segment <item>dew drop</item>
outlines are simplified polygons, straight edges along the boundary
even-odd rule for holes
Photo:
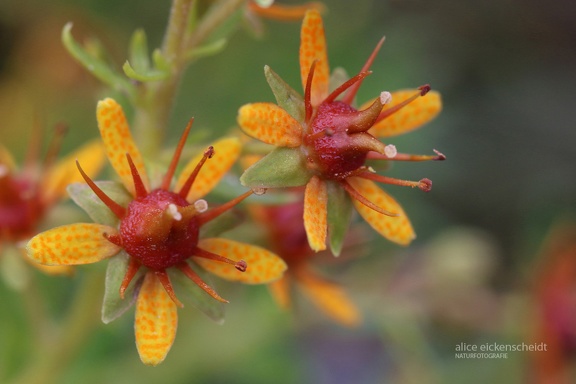
[[[266,188],[256,187],[254,188],[252,188],[252,192],[256,195],[261,195],[265,194],[267,189]]]

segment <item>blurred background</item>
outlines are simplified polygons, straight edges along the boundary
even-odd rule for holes
[[[358,95],[363,101],[385,90],[412,88],[427,83],[443,95],[444,108],[440,116],[424,128],[392,140],[401,152],[431,154],[434,148],[448,156],[445,162],[395,163],[388,175],[405,179],[429,178],[435,183],[431,194],[395,187],[386,189],[403,205],[419,237],[406,249],[381,240],[358,219],[363,245],[353,257],[337,259],[324,258],[320,269],[344,286],[363,313],[363,324],[353,329],[336,324],[301,297],[293,314],[277,309],[265,287],[239,287],[218,281],[218,288],[229,301],[226,323],[218,326],[194,309],[181,310],[177,339],[165,362],[154,369],[142,365],[134,348],[133,311],[109,325],[98,324],[79,350],[67,360],[58,383],[319,383],[568,383],[575,379],[573,357],[576,350],[576,132],[574,93],[576,86],[576,2],[569,0],[458,1],[454,0],[329,0],[324,18],[331,69],[340,66],[355,74],[383,35],[385,43]],[[22,160],[36,118],[47,128],[64,121],[70,128],[63,145],[65,153],[90,137],[97,137],[95,103],[109,92],[69,57],[59,41],[63,24],[72,20],[77,41],[97,36],[121,67],[131,33],[137,28],[146,29],[150,47],[160,46],[170,1],[54,0],[2,0],[0,8],[0,142]],[[266,63],[300,92],[298,53],[300,22],[285,23],[262,20],[263,31],[259,37],[247,29],[238,29],[223,52],[191,64],[180,90],[167,135],[174,144],[191,115],[207,140],[233,128],[238,108],[248,102],[274,100],[262,72]],[[17,292],[0,283],[0,381],[16,374],[31,358],[26,313]],[[80,267],[73,278],[37,276],[48,306],[57,320],[79,281],[101,266]],[[533,353],[509,352],[506,359],[456,359],[457,344],[472,344],[548,343],[550,352]]]

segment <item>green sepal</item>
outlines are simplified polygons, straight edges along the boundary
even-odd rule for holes
[[[197,60],[198,59],[215,55],[223,51],[229,41],[225,38],[221,38],[210,43],[204,45],[197,48],[192,49],[186,53],[185,57],[187,61]]]
[[[351,219],[353,208],[352,202],[347,192],[337,183],[329,180],[327,183],[328,204],[327,209],[327,215],[329,239],[329,245],[334,256],[339,256],[341,252]]]
[[[175,268],[169,268],[167,271],[177,297],[185,306],[188,304],[193,306],[202,312],[214,321],[220,324],[224,323],[224,306],[222,302],[218,301],[212,297],[179,270]],[[188,264],[205,283],[212,287],[209,274],[194,263],[190,261],[186,261]]]
[[[124,77],[118,72],[114,70],[102,59],[96,55],[90,52],[75,41],[71,33],[72,23],[67,23],[62,30],[61,39],[63,44],[70,54],[92,74],[101,81],[116,90],[125,92],[133,98],[135,94],[136,90],[129,80]]]
[[[140,72],[144,72],[150,69],[150,63],[147,39],[144,29],[136,29],[132,35],[129,46],[129,60],[131,64],[135,71]]]
[[[252,188],[273,188],[292,187],[305,185],[312,176],[306,167],[306,158],[299,148],[278,147],[256,163],[247,169],[240,178],[242,185]]]
[[[285,82],[285,81],[268,66],[266,65],[264,68],[265,77],[276,99],[278,105],[290,114],[295,119],[300,123],[304,125],[305,117],[305,111],[304,100],[302,96]]]
[[[132,279],[124,293],[124,299],[121,298],[119,291],[128,267],[130,257],[123,249],[115,256],[109,259],[106,272],[105,285],[105,290],[101,314],[102,321],[106,324],[111,322],[119,317],[124,313],[135,303],[144,272],[142,267]]]
[[[117,227],[119,220],[114,214],[98,197],[87,184],[81,183],[73,183],[67,186],[67,191],[73,201],[86,212],[95,223],[103,224],[113,227]],[[120,205],[125,207],[134,199],[121,183],[110,181],[97,181],[96,184],[100,189],[114,201]]]
[[[157,81],[167,79],[170,73],[167,71],[155,69],[148,69],[144,71],[138,71],[134,69],[128,61],[126,61],[123,66],[123,70],[127,77],[142,82]]]

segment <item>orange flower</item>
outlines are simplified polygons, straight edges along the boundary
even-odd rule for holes
[[[66,196],[66,186],[70,183],[80,181],[81,177],[76,170],[74,159],[80,159],[88,164],[87,172],[91,175],[95,175],[102,167],[104,162],[104,152],[101,144],[95,141],[87,144],[66,157],[55,163],[61,140],[64,134],[63,126],[59,126],[53,141],[48,150],[47,158],[42,162],[39,158],[38,149],[41,141],[39,132],[35,132],[27,156],[27,160],[22,168],[18,169],[17,165],[9,151],[4,147],[0,145],[0,250],[6,258],[15,250],[20,254],[24,253],[20,244],[36,234],[50,209],[59,201]],[[30,263],[35,267],[49,274],[71,273],[71,267],[48,267],[34,263]]]
[[[235,161],[240,151],[239,141],[235,139],[221,139],[187,165],[171,190],[172,178],[193,121],[188,125],[179,143],[167,172],[158,188],[151,189],[143,159],[132,138],[122,108],[112,98],[98,102],[97,119],[108,157],[126,189],[92,181],[78,164],[78,168],[88,185],[70,187],[74,198],[99,224],[80,223],[55,228],[35,236],[27,245],[29,257],[41,263],[51,265],[71,265],[92,263],[118,255],[110,261],[107,279],[107,289],[103,311],[103,321],[110,321],[121,314],[131,304],[132,300],[119,300],[131,295],[136,299],[135,329],[137,349],[143,362],[149,365],[156,365],[163,361],[174,340],[177,326],[177,306],[183,306],[173,289],[173,282],[181,279],[174,271],[180,271],[194,283],[186,288],[194,304],[209,314],[215,310],[211,303],[226,302],[202,278],[198,266],[222,278],[252,284],[270,282],[280,277],[287,266],[280,258],[262,248],[220,238],[203,238],[201,232],[205,224],[212,221],[250,195],[250,191],[220,206],[210,209],[201,197],[210,191]],[[205,301],[210,296],[216,300]]]
[[[303,98],[269,68],[265,67],[265,74],[279,104],[257,103],[244,105],[239,109],[238,122],[245,133],[277,148],[245,172],[240,181],[246,186],[268,188],[306,185],[304,203],[304,222],[309,243],[314,251],[326,249],[326,240],[329,232],[332,252],[336,255],[340,252],[350,213],[349,205],[353,204],[362,217],[381,235],[398,244],[407,245],[415,238],[413,229],[401,206],[390,196],[373,182],[414,187],[427,191],[431,190],[431,181],[425,178],[417,182],[395,179],[378,175],[365,163],[368,159],[421,161],[426,160],[444,160],[445,156],[438,152],[433,156],[422,156],[397,153],[394,145],[381,143],[376,137],[389,137],[415,129],[434,118],[441,109],[440,96],[426,85],[414,90],[405,90],[392,93],[385,92],[359,109],[352,105],[358,89],[365,77],[369,75],[369,69],[383,41],[381,40],[359,74],[336,86],[333,92],[329,92],[330,75],[322,19],[317,10],[307,11],[301,30],[300,59],[301,78],[304,90]]]

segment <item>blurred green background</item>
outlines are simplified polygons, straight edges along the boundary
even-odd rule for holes
[[[396,163],[388,175],[408,179],[431,178],[435,184],[430,194],[394,187],[386,189],[405,207],[419,237],[406,249],[379,239],[366,227],[366,244],[357,258],[322,264],[323,270],[346,287],[365,316],[364,325],[352,330],[335,325],[308,302],[301,301],[293,315],[277,309],[265,287],[238,287],[218,281],[223,296],[229,298],[226,323],[219,326],[192,309],[181,310],[177,339],[165,362],[155,369],[141,365],[134,346],[132,311],[110,325],[98,324],[88,340],[69,360],[58,383],[329,383],[514,383],[537,382],[533,372],[538,366],[527,353],[511,352],[506,359],[455,359],[455,346],[462,342],[477,344],[545,341],[534,334],[538,310],[544,304],[535,292],[550,257],[550,233],[576,220],[576,125],[574,97],[576,86],[576,2],[569,0],[462,1],[454,0],[328,0],[324,16],[330,64],[356,74],[382,35],[387,39],[358,97],[363,101],[382,91],[413,87],[428,83],[443,95],[444,109],[440,116],[421,130],[391,140],[401,152],[428,154],[435,148],[447,155],[446,162]],[[64,143],[64,153],[97,133],[94,109],[97,100],[109,93],[70,59],[60,44],[60,30],[66,22],[73,21],[76,39],[98,36],[119,65],[124,62],[129,37],[135,28],[145,28],[151,48],[160,45],[170,5],[168,1],[56,0],[3,0],[0,4],[0,142],[22,159],[35,117],[47,128],[62,120],[71,126]],[[234,127],[238,107],[247,102],[274,100],[262,73],[266,63],[296,89],[300,90],[298,61],[299,23],[282,23],[263,20],[264,32],[261,38],[242,28],[234,34],[224,52],[191,64],[180,90],[168,130],[169,142],[174,143],[190,117],[195,116],[195,130],[208,132],[207,140]],[[16,373],[30,357],[26,313],[17,293],[0,283],[0,381]],[[81,280],[102,266],[81,267],[73,279],[37,276],[56,319]],[[564,357],[574,352],[576,322],[562,328]],[[576,314],[574,298],[558,312]],[[560,288],[570,293],[575,284]]]

